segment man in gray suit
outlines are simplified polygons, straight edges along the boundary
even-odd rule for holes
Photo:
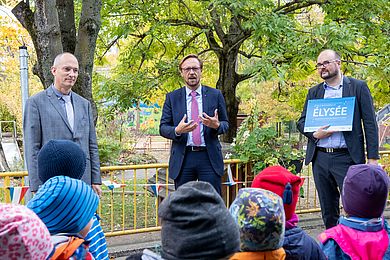
[[[76,93],[71,91],[77,79],[79,66],[76,57],[70,53],[61,53],[55,59],[51,71],[54,76],[54,83],[48,88],[29,98],[26,103],[23,121],[23,126],[25,145],[25,158],[30,181],[30,188],[32,192],[37,191],[41,182],[38,176],[37,156],[43,145],[53,139],[71,140],[79,145],[86,155],[86,169],[84,174],[82,180],[91,185],[94,191],[101,196],[101,185],[100,166],[96,136],[91,106],[90,102]]]

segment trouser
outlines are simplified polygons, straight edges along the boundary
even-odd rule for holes
[[[217,174],[212,166],[206,149],[202,151],[186,151],[181,170],[178,176],[175,180],[175,187],[176,189],[180,186],[190,181],[195,181],[197,180],[207,182],[211,184],[220,195],[221,193],[221,177]]]
[[[349,166],[355,164],[347,151],[329,153],[317,150],[316,155],[312,163],[314,179],[318,193],[321,209],[322,218],[326,229],[336,226],[340,215],[340,207],[339,203],[344,179],[348,170]]]

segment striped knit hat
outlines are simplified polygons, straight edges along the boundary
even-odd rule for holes
[[[98,207],[99,199],[93,190],[87,184],[80,180],[73,179],[66,176],[57,176],[50,179],[44,183],[33,198],[26,206],[36,213],[46,225],[52,235],[60,233],[78,233],[89,223]]]

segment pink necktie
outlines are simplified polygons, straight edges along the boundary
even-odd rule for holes
[[[200,146],[201,144],[200,126],[199,123],[199,112],[198,103],[196,99],[197,92],[193,91],[191,91],[192,100],[191,101],[191,118],[193,121],[198,123],[198,125],[192,132],[192,136],[193,142],[195,146]]]

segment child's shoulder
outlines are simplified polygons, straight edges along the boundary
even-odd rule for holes
[[[51,255],[49,259],[53,260],[60,259],[87,259],[85,260],[93,259],[89,251],[89,243],[82,238],[76,234],[61,234],[52,236],[51,237],[53,245],[53,249]]]

